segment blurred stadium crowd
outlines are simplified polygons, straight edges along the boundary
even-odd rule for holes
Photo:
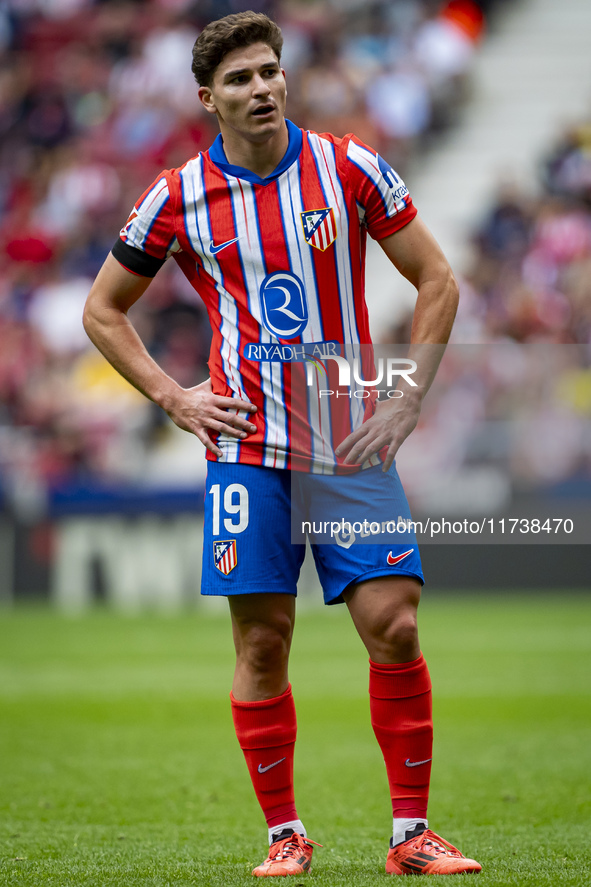
[[[191,46],[206,21],[249,7],[268,13],[280,23],[285,37],[284,62],[289,81],[289,117],[306,128],[343,134],[352,130],[383,153],[399,170],[455,121],[469,93],[471,63],[496,0],[381,0],[371,3],[354,0],[134,0],[3,0],[0,4],[0,456],[0,487],[17,512],[39,507],[48,488],[91,479],[174,485],[199,479],[203,470],[191,437],[171,427],[165,416],[121,380],[87,342],[80,320],[86,294],[133,203],[162,168],[177,166],[212,142],[217,130],[200,108],[190,70]],[[463,283],[462,305],[455,333],[456,342],[591,342],[591,125],[568,133],[544,166],[544,197],[536,201],[505,187],[476,236],[474,264]],[[133,311],[133,319],[154,358],[184,386],[197,384],[205,378],[209,333],[204,311],[175,265],[170,261]]]
[[[540,170],[542,193],[536,200],[521,192],[517,183],[504,182],[474,238],[474,257],[464,281],[462,306],[454,334],[456,341],[470,342],[514,340],[520,342],[573,343],[591,344],[591,119],[564,133],[550,151]]]
[[[513,491],[539,491],[577,497],[591,496],[591,119],[560,134],[539,167],[540,192],[537,197],[520,192],[516,182],[503,182],[472,239],[472,259],[460,282],[460,303],[451,341],[436,381],[437,398],[427,397],[420,425],[413,434],[412,447],[402,448],[398,462],[413,500],[431,506],[438,495],[432,478],[448,478],[445,494],[449,505],[452,487],[464,509],[466,500],[493,510],[507,504]],[[410,318],[390,333],[389,341],[408,342]],[[459,492],[461,474],[465,482],[471,473],[475,483],[467,483],[464,497]]]

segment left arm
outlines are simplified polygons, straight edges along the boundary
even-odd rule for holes
[[[339,456],[346,455],[345,464],[360,464],[384,448],[389,447],[382,470],[389,471],[399,448],[417,424],[423,399],[434,378],[452,329],[459,297],[458,287],[450,267],[438,244],[422,221],[416,216],[408,225],[378,242],[396,269],[417,288],[418,295],[413,317],[409,357],[417,362],[417,371],[412,375],[417,387],[411,386],[402,376],[398,389],[402,390],[404,396],[378,403],[374,415],[340,444],[336,451]]]

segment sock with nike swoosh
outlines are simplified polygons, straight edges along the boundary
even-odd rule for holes
[[[371,722],[385,761],[392,802],[393,816],[395,820],[426,822],[431,767],[433,731],[430,676],[423,655],[416,660],[398,664],[381,664],[370,661],[370,678],[369,683]]]
[[[269,828],[274,831],[283,824],[299,820],[294,801],[293,774],[293,763],[297,726],[295,707],[290,684],[284,693],[271,699],[253,702],[236,700],[231,693],[232,712],[236,734],[245,758],[255,792]]]

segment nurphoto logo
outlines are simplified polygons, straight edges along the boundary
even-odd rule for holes
[[[417,362],[408,358],[378,358],[375,379],[366,379],[362,378],[359,358],[353,358],[352,365],[347,358],[333,354],[324,356],[324,360],[335,360],[338,366],[338,386],[348,388],[348,392],[342,392],[331,389],[319,389],[320,398],[328,396],[366,398],[371,396],[370,388],[375,389],[384,379],[388,387],[384,389],[377,389],[378,393],[383,394],[390,398],[398,398],[403,396],[403,391],[394,387],[396,378],[403,378],[411,387],[417,387],[417,383],[410,377],[417,369]],[[314,369],[317,368],[315,363],[308,362],[306,368],[306,383],[309,388],[315,384]],[[351,390],[351,373],[356,384],[360,389]]]

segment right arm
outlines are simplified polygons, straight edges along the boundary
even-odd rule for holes
[[[238,416],[235,411],[241,410],[253,413],[257,410],[254,405],[239,399],[213,395],[210,380],[192,388],[184,389],[176,382],[152,359],[127,316],[128,311],[146,290],[152,278],[136,275],[124,268],[113,256],[109,254],[95,281],[86,302],[83,318],[84,327],[89,337],[109,362],[130,384],[163,409],[180,428],[196,435],[209,451],[220,457],[222,451],[213,443],[209,432],[222,432],[242,439],[257,429],[248,419]]]

